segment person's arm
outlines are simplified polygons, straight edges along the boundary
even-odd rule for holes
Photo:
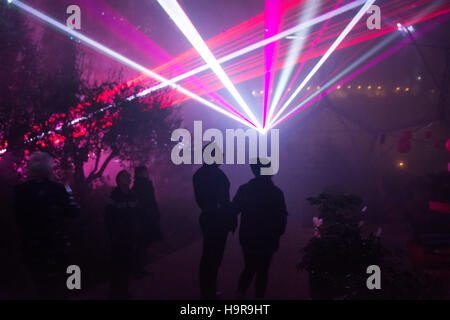
[[[203,186],[198,177],[194,175],[193,182],[193,186],[195,199],[197,204],[200,208],[201,210],[205,210],[208,208],[206,208],[208,200]]]
[[[243,194],[243,186],[240,186],[238,190],[231,203],[232,213],[234,217],[233,233],[234,233],[238,225],[238,217],[242,210],[243,205],[243,201],[245,197]]]
[[[76,217],[79,215],[80,211],[80,207],[78,203],[77,203],[75,199],[72,191],[69,185],[64,185],[64,189],[62,193],[64,212],[68,217]]]
[[[287,211],[284,195],[282,191],[280,191],[280,200],[278,213],[279,219],[279,234],[280,236],[284,234],[286,229],[288,212]]]
[[[150,181],[149,185],[149,189],[150,199],[152,211],[156,219],[159,220],[160,218],[160,213],[158,204],[156,199],[155,190],[152,181]]]

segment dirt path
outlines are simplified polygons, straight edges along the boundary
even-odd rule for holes
[[[132,281],[131,291],[135,299],[169,300],[180,299],[199,299],[198,276],[198,267],[201,251],[201,241],[196,241],[191,245],[160,259],[146,268],[151,274],[143,279]],[[300,256],[298,251],[306,242],[310,235],[311,231],[301,227],[300,223],[293,221],[288,226],[286,233],[282,239],[279,252],[275,255],[270,274],[269,284],[266,299],[308,299],[307,273],[295,271]],[[237,234],[228,238],[224,259],[220,271],[218,286],[223,295],[223,299],[237,299],[235,292],[239,274],[243,267],[243,260]],[[79,295],[78,298],[85,299],[106,299],[108,288],[107,284],[103,284]],[[253,297],[253,287],[249,292],[249,298]]]

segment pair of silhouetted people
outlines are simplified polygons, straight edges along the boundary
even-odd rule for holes
[[[235,230],[237,226],[237,216],[241,215],[240,221],[239,238],[244,254],[245,267],[239,279],[238,290],[241,297],[245,296],[247,290],[256,275],[255,294],[257,298],[263,298],[267,287],[269,267],[274,253],[278,250],[279,240],[285,230],[287,217],[287,211],[282,191],[274,185],[270,176],[263,176],[259,173],[262,167],[269,167],[270,164],[263,165],[259,159],[256,164],[251,165],[255,178],[240,187],[232,202],[230,202],[229,190],[230,186],[229,180],[217,164],[205,164],[194,174],[193,181],[195,197],[198,205],[201,209],[200,224],[203,235],[203,252],[201,257],[199,274],[201,295],[203,299],[216,299],[220,294],[217,290],[217,280],[218,272],[223,256],[228,233]]]
[[[130,278],[133,273],[138,276],[142,276],[146,274],[145,269],[148,245],[152,242],[161,239],[161,231],[159,225],[159,213],[154,191],[153,185],[148,176],[148,172],[146,167],[137,167],[135,170],[135,180],[133,188],[130,188],[131,182],[131,174],[125,170],[120,171],[116,178],[117,187],[112,192],[110,196],[110,202],[107,207],[106,212],[106,226],[110,238],[111,254],[111,265],[110,298],[117,299],[125,299],[130,298],[129,287]]]
[[[79,208],[73,197],[69,187],[52,181],[53,160],[48,154],[41,152],[36,152],[31,157],[28,165],[29,175],[28,181],[15,187],[15,216],[22,233],[22,253],[25,265],[30,273],[37,290],[38,297],[42,299],[61,299],[67,291],[66,282],[66,269],[69,265],[67,250],[69,243],[64,230],[64,218],[76,216]]]

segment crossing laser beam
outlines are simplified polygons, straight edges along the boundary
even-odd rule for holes
[[[288,54],[285,59],[284,67],[278,80],[270,106],[268,116],[269,119],[271,119],[276,107],[282,96],[283,92],[286,88],[289,79],[292,73],[295,66],[295,63],[302,52],[308,29],[303,29],[298,33],[290,46]],[[309,0],[306,4],[306,9],[304,14],[299,16],[299,21],[309,21],[315,15],[317,8],[317,4],[315,4],[313,0]]]
[[[279,40],[320,23],[337,16],[361,6],[367,0],[358,0],[323,14],[311,20],[306,21],[273,36],[240,49],[217,60],[218,63],[222,64],[235,59],[267,45],[271,43]],[[192,69],[192,70],[177,76],[171,79],[172,82],[178,82],[205,71],[209,69],[208,64]],[[140,94],[140,96],[144,96],[154,91],[159,90],[167,86],[166,84],[162,83],[144,90]]]
[[[343,31],[326,52],[319,61],[305,78],[296,90],[284,104],[271,121],[269,127],[280,117],[283,112],[288,106],[296,97],[299,93],[309,81],[317,72],[348,34],[358,22],[362,17],[369,9],[376,0],[367,0],[359,11],[346,27]]]
[[[156,80],[161,82],[164,86],[168,86],[210,108],[251,128],[260,129],[252,123],[245,120],[201,97],[177,84],[173,81],[165,78],[128,58],[103,45],[96,41],[72,29],[28,5],[18,0],[13,0],[11,4],[12,4],[37,18],[62,31],[80,40],[94,49],[148,76]]]
[[[245,112],[258,128],[262,128],[255,116],[234,85],[202,38],[201,36],[186,14],[183,9],[176,0],[158,0],[158,2],[197,51],[207,64],[213,71]]]
[[[358,70],[348,76],[347,75],[384,48],[398,38],[398,34],[393,33],[377,45],[369,50],[359,58],[326,83],[321,89],[306,99],[270,127],[270,129],[278,125],[300,111],[334,90],[340,85],[342,85],[379,63],[400,50],[413,41],[414,40],[408,37],[373,60]],[[426,34],[449,19],[449,16],[444,16],[427,26],[416,35],[417,38]],[[424,16],[436,8],[442,1],[438,1],[430,6],[425,12],[422,12],[421,16]],[[436,14],[437,16],[442,13],[448,13],[450,10],[446,9]],[[413,19],[421,19],[420,15]]]

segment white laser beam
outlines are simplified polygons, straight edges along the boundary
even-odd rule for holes
[[[291,35],[334,17],[361,6],[366,0],[357,0],[334,10],[330,11],[311,20],[302,23],[273,36],[236,51],[217,60],[221,64],[232,60],[246,54],[258,49],[266,45]],[[178,82],[209,69],[209,65],[203,65],[171,79],[174,82]],[[141,92],[140,96],[146,95],[153,91],[161,89],[165,87],[165,84],[159,84]]]
[[[271,121],[269,127],[280,117],[282,113],[288,106],[296,97],[309,81],[317,72],[320,68],[326,61],[353,28],[356,24],[369,9],[376,0],[367,0],[365,3],[355,16],[346,27],[343,31],[326,52],[319,61],[305,78],[299,86],[290,97],[283,105]]]
[[[307,33],[310,29],[302,29],[297,35],[293,42],[290,46],[289,51],[285,59],[284,66],[279,77],[270,106],[268,114],[268,119],[272,119],[271,118],[276,108],[276,106],[280,100],[291,76],[295,66],[295,63],[302,52]],[[306,4],[305,8],[305,13],[299,16],[299,21],[310,21],[315,14],[318,7],[314,0],[309,0]]]
[[[258,128],[261,127],[257,119],[232,82],[216,59],[211,51],[208,47],[203,39],[182,8],[176,0],[158,0],[158,2],[177,26],[208,65],[231,94],[241,107],[243,110]]]
[[[164,86],[168,86],[195,100],[208,107],[241,123],[254,129],[254,126],[249,123],[245,120],[201,97],[177,84],[171,80],[167,79],[139,64],[92,39],[72,29],[28,5],[18,0],[14,0],[12,4],[39,19],[68,34],[78,39],[87,44],[94,49],[140,72],[145,74],[154,79],[164,84]]]

